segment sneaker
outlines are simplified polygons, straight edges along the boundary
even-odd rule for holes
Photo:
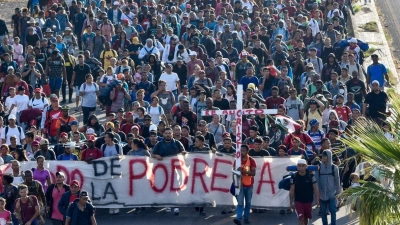
[[[70,98],[69,103],[73,103],[71,99]]]
[[[61,104],[65,104],[66,102],[66,100],[64,99],[59,103]]]
[[[234,219],[233,222],[237,225],[241,225],[242,224],[240,220],[236,219]]]
[[[179,215],[179,208],[174,208],[174,215]]]
[[[250,224],[250,223],[249,219],[244,219],[244,223],[246,224]]]
[[[114,209],[110,208],[109,210],[109,214],[112,215],[114,214]]]
[[[167,207],[165,211],[165,212],[170,213],[171,212],[171,208],[169,207]]]
[[[134,214],[139,214],[141,211],[140,207],[139,207],[134,210]]]
[[[284,213],[285,215],[285,210],[282,209],[282,211],[281,209],[279,213],[283,215]]]
[[[114,215],[118,215],[119,213],[119,209],[117,208],[118,209],[114,209]]]

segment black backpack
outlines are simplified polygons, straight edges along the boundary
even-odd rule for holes
[[[98,97],[99,101],[104,105],[111,106],[112,102],[112,100],[110,98],[110,94],[112,90],[113,90],[117,83],[117,80],[113,80],[105,87],[101,89]]]

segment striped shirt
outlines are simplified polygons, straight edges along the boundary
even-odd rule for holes
[[[315,145],[316,149],[320,149],[321,147],[321,142],[322,138],[326,135],[325,134],[322,130],[318,130],[314,133],[310,130],[308,131],[307,132],[309,136],[310,136],[313,141]],[[312,145],[307,145],[308,149],[312,149]]]

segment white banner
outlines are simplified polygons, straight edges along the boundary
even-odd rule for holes
[[[91,164],[79,161],[46,161],[45,167],[50,170],[53,182],[55,178],[55,173],[60,170],[66,174],[66,184],[75,179],[81,182],[82,190],[87,190],[96,207],[103,208],[114,208],[144,206],[218,206],[233,205],[237,202],[229,192],[232,181],[232,175],[231,171],[234,157],[226,155],[220,155],[204,153],[190,153],[188,154],[165,158],[161,161],[145,157],[124,156],[98,159]],[[252,206],[262,208],[289,207],[289,191],[278,189],[278,183],[287,172],[285,167],[296,164],[298,157],[284,158],[268,157],[256,158],[257,168],[253,189]],[[22,162],[21,172],[36,167],[36,162]],[[1,175],[12,172],[10,165],[0,165]]]

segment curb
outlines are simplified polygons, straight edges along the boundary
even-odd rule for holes
[[[361,15],[368,14],[367,20],[363,20],[362,22],[365,23],[373,21],[377,22],[378,30],[375,34],[380,37],[375,39],[377,44],[370,43],[370,47],[376,47],[382,51],[375,51],[380,57],[380,59],[385,58],[384,62],[385,66],[389,69],[395,79],[394,83],[395,83],[393,87],[397,90],[400,90],[400,84],[398,75],[387,39],[386,39],[382,25],[377,11],[377,7],[374,0],[367,5],[363,5],[362,1],[358,1],[355,5],[361,6],[362,8],[366,7],[369,8],[369,12],[365,12],[361,10],[353,16],[350,12],[350,20],[352,28],[353,28],[354,36],[358,38],[363,35],[362,30],[356,22],[358,16],[356,15]],[[365,59],[364,66],[365,68],[372,63],[371,59],[369,57]]]

